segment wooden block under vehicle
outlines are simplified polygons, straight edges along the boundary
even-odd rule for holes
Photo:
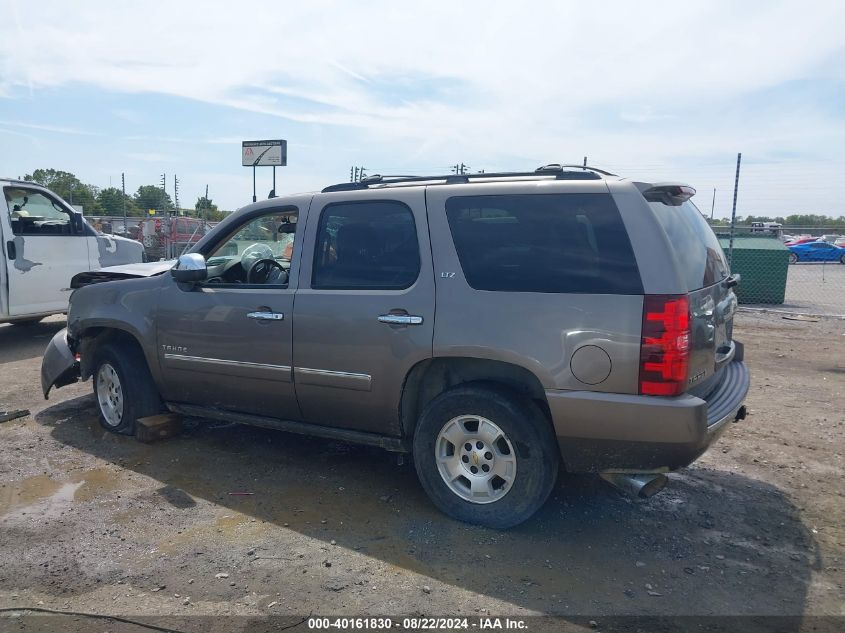
[[[136,423],[136,431],[135,435],[137,440],[146,443],[168,438],[175,436],[181,429],[181,416],[173,413],[165,413],[157,415],[151,416],[138,419]]]

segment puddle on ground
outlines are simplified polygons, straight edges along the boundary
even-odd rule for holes
[[[64,507],[73,502],[84,502],[93,500],[120,487],[120,473],[108,468],[96,468],[71,473],[67,480],[63,481],[56,480],[45,474],[33,476],[19,481],[0,484],[0,517],[15,511],[22,512],[29,508],[38,509],[41,516],[49,517],[57,515]]]

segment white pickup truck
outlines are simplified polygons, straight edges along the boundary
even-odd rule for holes
[[[0,208],[0,233],[3,259],[0,263],[0,323],[30,324],[52,314],[67,312],[71,278],[77,273],[98,270],[103,267],[142,262],[143,256],[143,245],[136,241],[97,233],[76,210],[49,189],[30,182],[0,178],[6,205],[5,209]]]

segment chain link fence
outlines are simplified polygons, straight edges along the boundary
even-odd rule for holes
[[[845,317],[845,237],[831,227],[735,227],[732,246],[729,226],[714,226],[723,249],[731,264],[732,272],[741,274],[741,283],[737,290],[740,305],[752,308],[777,310],[802,314]]]

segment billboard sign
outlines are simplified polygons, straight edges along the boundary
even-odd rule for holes
[[[287,162],[287,140],[260,140],[256,141],[242,141],[242,166],[286,166]]]

